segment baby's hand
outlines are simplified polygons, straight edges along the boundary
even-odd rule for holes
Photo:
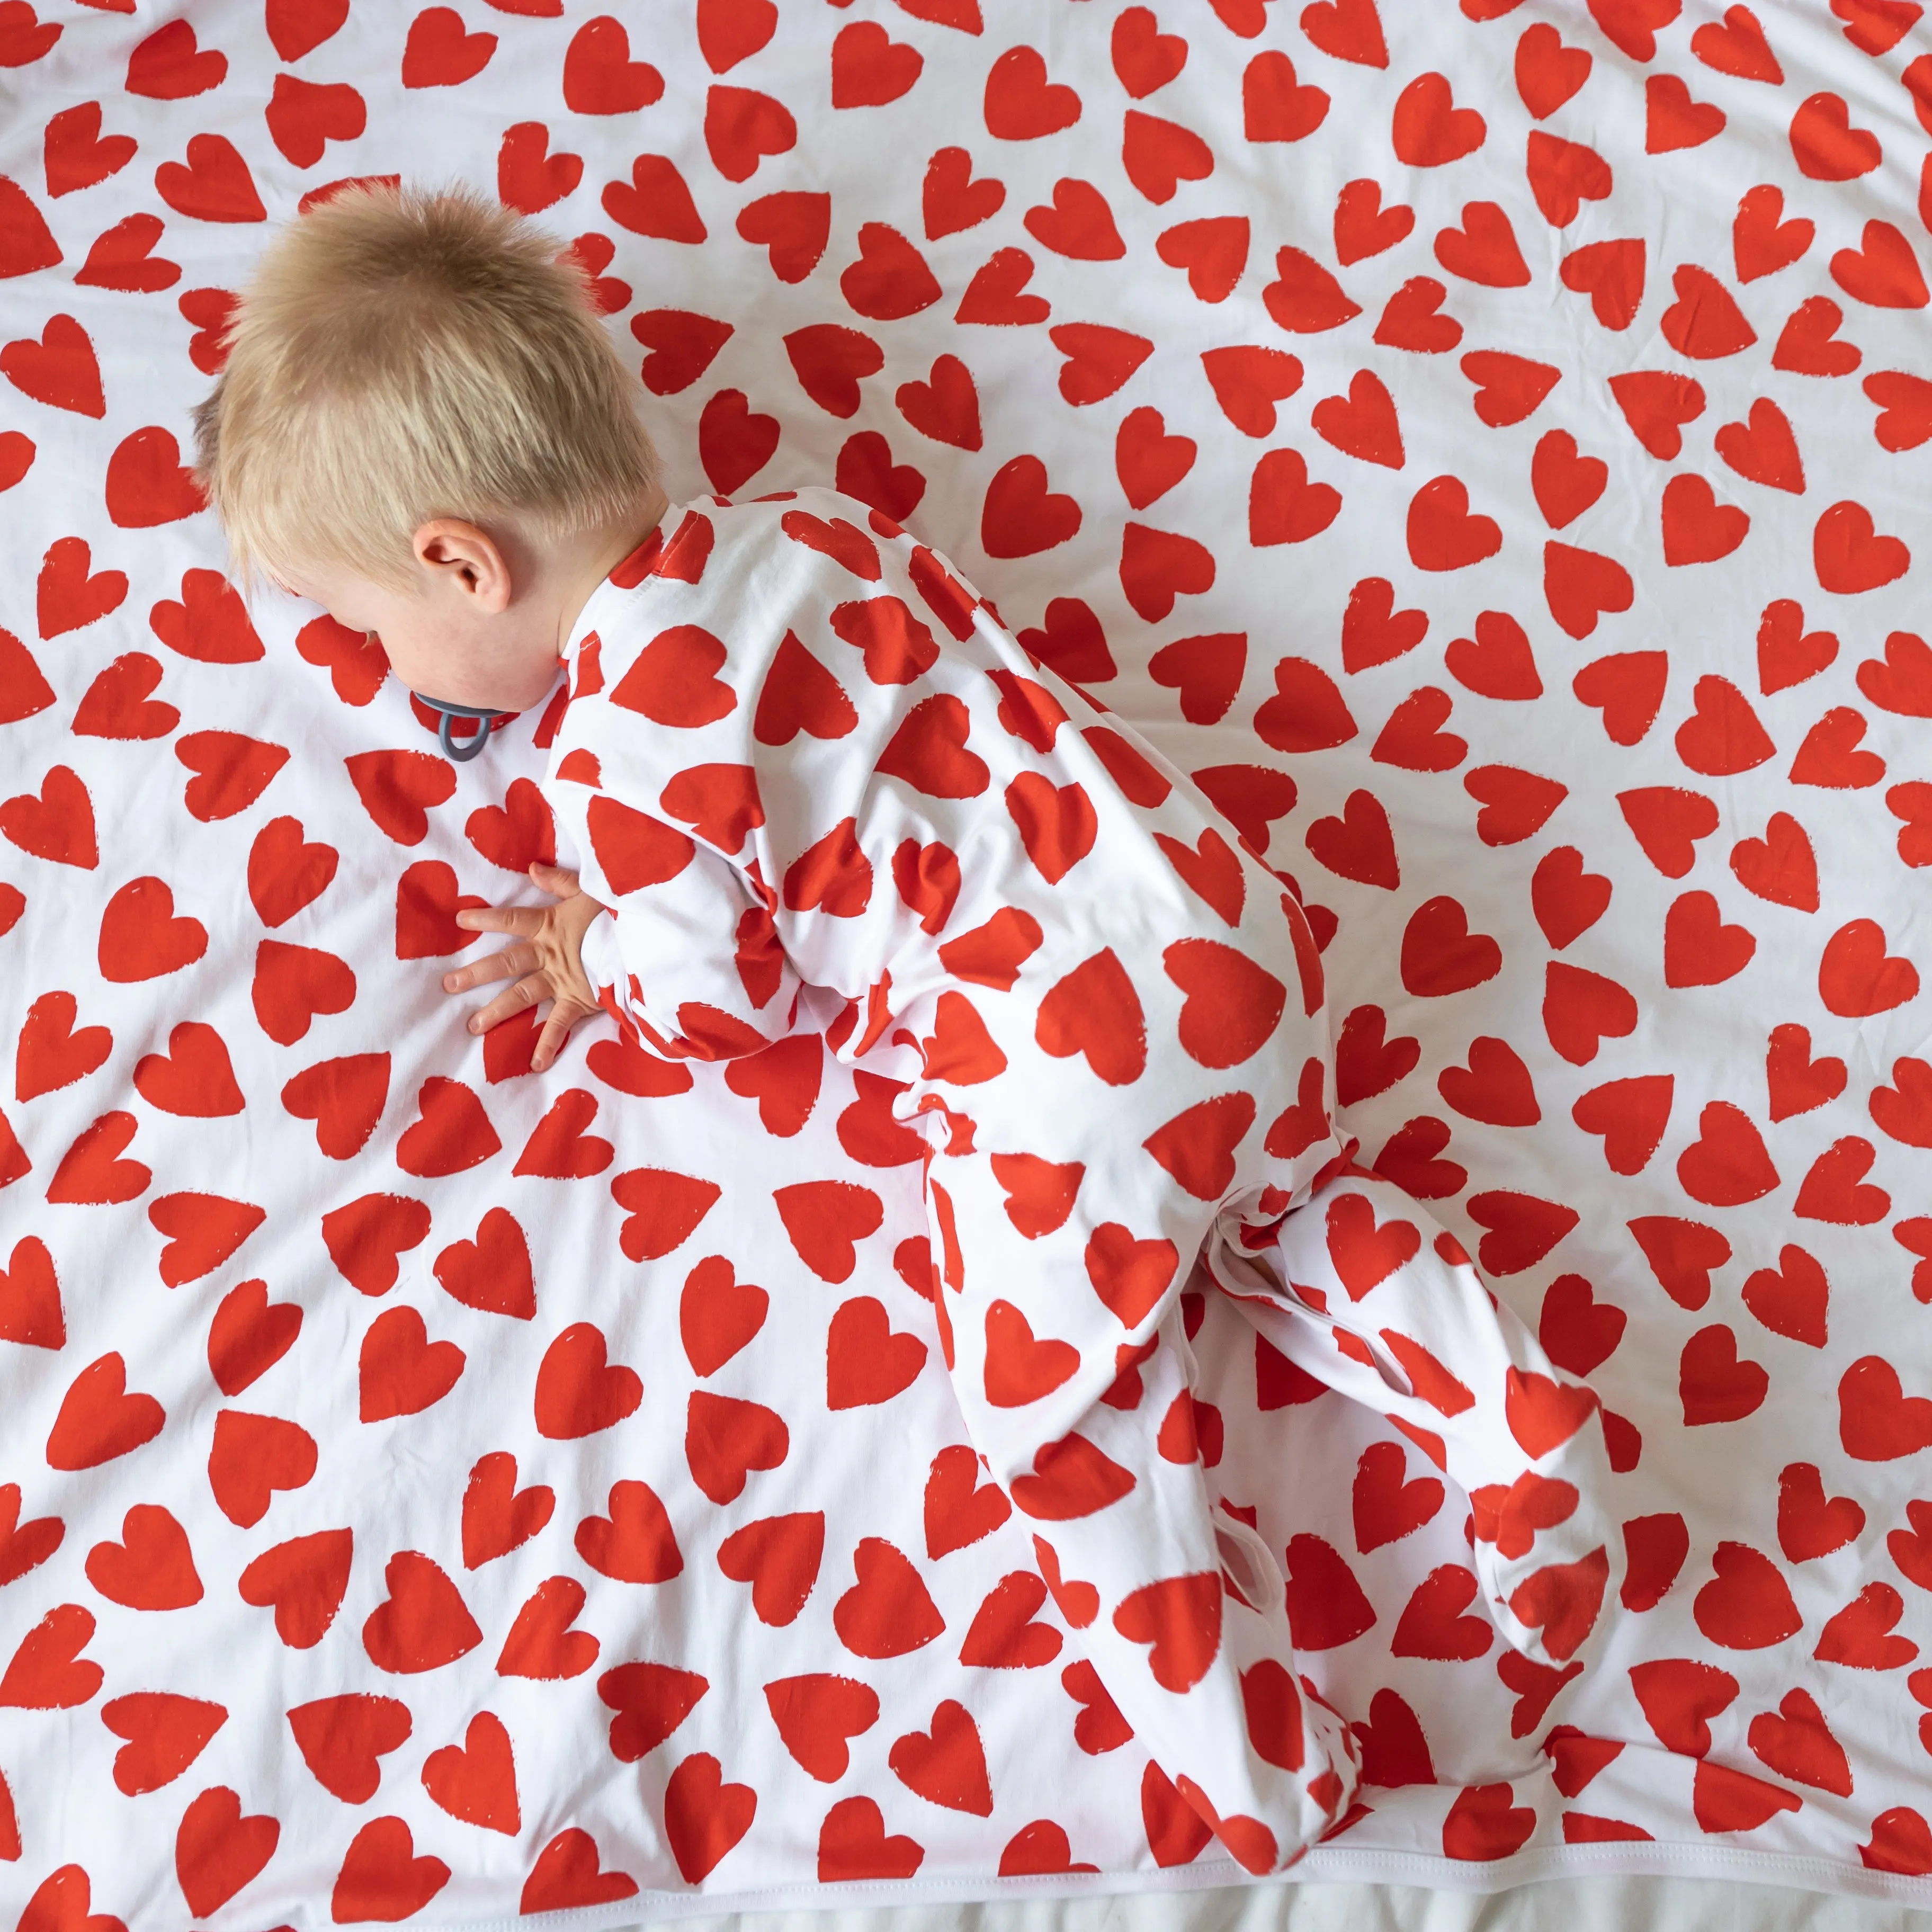
[[[535,862],[529,868],[532,881],[560,902],[547,909],[524,906],[464,909],[455,915],[458,924],[467,928],[513,934],[522,941],[485,958],[444,974],[444,990],[458,994],[492,980],[514,977],[515,982],[469,1018],[469,1030],[478,1034],[512,1015],[548,998],[553,1004],[538,1041],[531,1064],[537,1072],[550,1066],[576,1020],[597,1011],[596,1001],[581,965],[581,935],[605,907],[580,890],[576,872]]]

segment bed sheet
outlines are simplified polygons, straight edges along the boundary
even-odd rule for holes
[[[436,986],[460,903],[528,896],[547,712],[452,765],[375,656],[299,605],[225,590],[220,540],[179,466],[229,298],[272,223],[344,178],[468,178],[537,216],[574,249],[643,371],[675,496],[838,482],[949,554],[1042,660],[1144,730],[1289,878],[1325,944],[1345,1116],[1364,1161],[1422,1198],[1612,1417],[1628,1577],[1606,1654],[1580,1675],[1528,1666],[1471,1609],[1466,1501],[1388,1424],[1289,1372],[1214,1295],[1195,1304],[1204,1454],[1281,1560],[1306,1678],[1357,1726],[1364,1788],[1310,1873],[1494,1887],[1548,1872],[1678,1870],[1932,1900],[1925,1784],[1932,1427],[1932,1088],[1919,970],[1932,836],[1932,653],[1922,639],[1929,58],[1910,0],[1701,8],[1268,0],[618,6],[515,0],[392,11],[361,0],[9,0],[0,10],[0,962],[13,1078],[0,1117],[0,1916],[52,1928],[488,1922],[569,1907],[587,1924],[765,1904],[1227,1884],[1239,1875],[1106,1707],[1003,1498],[976,1478],[921,1288],[919,1171],[836,1066],[813,1096],[646,1063],[590,1030],[542,1078],[525,1029],[469,1040]]]

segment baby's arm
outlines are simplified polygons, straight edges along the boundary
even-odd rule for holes
[[[520,942],[444,975],[444,990],[457,994],[496,979],[512,979],[514,982],[471,1016],[467,1024],[472,1034],[480,1034],[524,1009],[548,998],[552,1008],[540,1034],[531,1064],[536,1072],[551,1066],[574,1022],[598,1010],[581,960],[584,934],[606,907],[580,889],[577,873],[538,862],[529,868],[532,881],[559,901],[548,908],[519,905],[460,910],[456,922],[468,929],[512,934]]]

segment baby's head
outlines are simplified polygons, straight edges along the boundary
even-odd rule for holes
[[[197,474],[226,530],[238,575],[263,574],[321,604],[345,626],[379,634],[398,674],[412,688],[450,703],[509,711],[535,704],[554,681],[560,650],[589,591],[646,532],[662,509],[652,448],[638,413],[639,388],[590,304],[581,275],[556,259],[555,243],[470,190],[431,194],[374,188],[347,190],[291,224],[272,244],[238,303],[223,376],[196,412]]]

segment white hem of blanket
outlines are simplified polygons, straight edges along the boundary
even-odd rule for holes
[[[611,1904],[539,1915],[544,1922],[584,1930],[747,1912],[931,1905],[1195,1891],[1237,1886],[1318,1882],[1394,1884],[1475,1894],[1494,1893],[1529,1883],[1586,1877],[1643,1876],[1754,1882],[1822,1894],[1865,1896],[1922,1910],[1932,1909],[1932,1878],[1907,1876],[1828,1859],[1716,1846],[1622,1841],[1594,1846],[1541,1849],[1479,1864],[1419,1853],[1318,1846],[1288,1874],[1257,1880],[1232,1860],[1201,1861],[1178,1868],[1084,1874],[856,1882],[730,1892],[640,1892]],[[531,1926],[530,1918],[508,1917],[463,1922],[463,1932],[510,1932]]]

